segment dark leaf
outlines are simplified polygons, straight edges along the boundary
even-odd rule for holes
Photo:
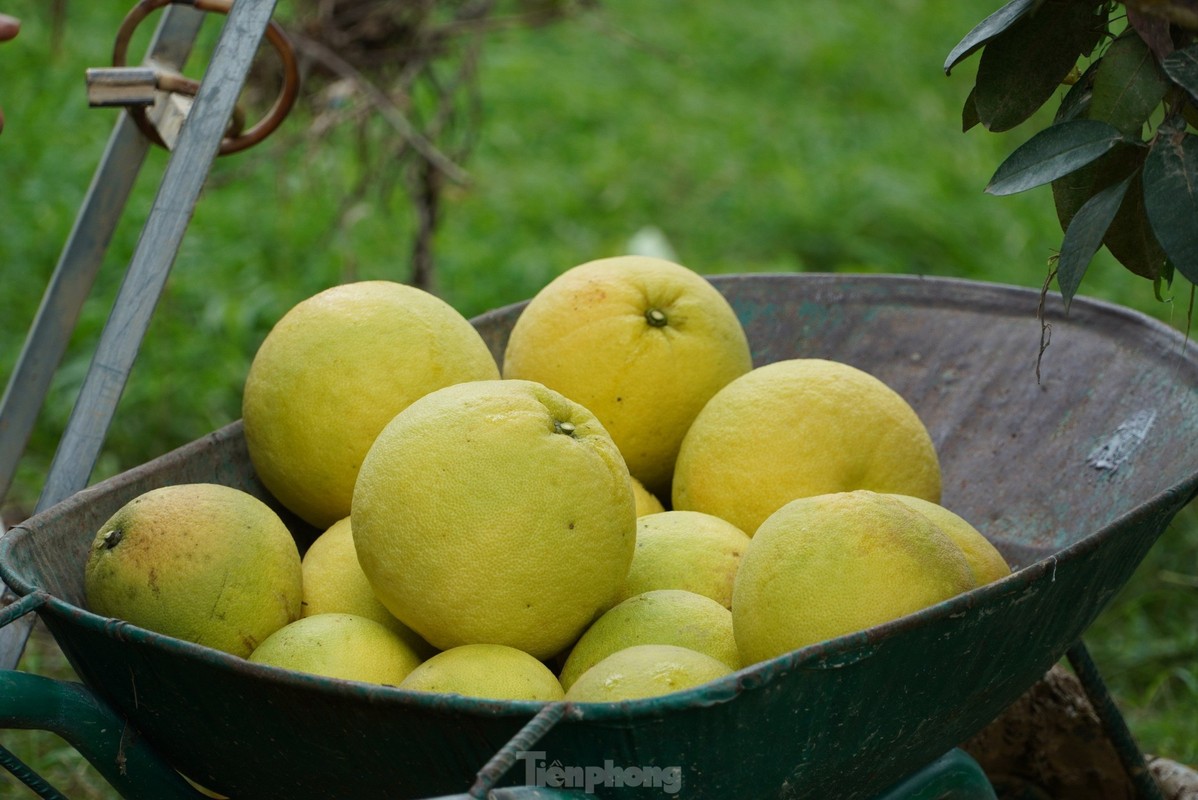
[[[1136,171],[1131,177],[1130,187],[1117,214],[1104,239],[1104,243],[1113,256],[1132,273],[1151,280],[1156,280],[1166,273],[1166,259],[1164,251],[1153,232],[1145,210],[1141,171]]]
[[[1161,65],[1168,78],[1186,90],[1194,99],[1198,101],[1198,44],[1193,44],[1183,49],[1175,51],[1162,61]]]
[[[1153,230],[1177,272],[1193,284],[1198,284],[1198,137],[1185,132],[1185,121],[1174,119],[1162,124],[1145,162],[1143,180],[1145,208]]]
[[[1095,75],[1102,62],[1101,58],[1091,63],[1065,95],[1054,118],[1054,122],[1061,122],[1076,118],[1085,116],[1092,99]]]
[[[1038,5],[1044,0],[1012,0],[977,24],[950,52],[944,64],[945,75],[950,74],[953,67],[985,45],[990,40],[1004,31]]]
[[[999,167],[986,189],[988,193],[1001,196],[1012,194],[1051,182],[1092,162],[1125,140],[1119,131],[1107,123],[1095,120],[1077,119],[1053,125],[1038,133],[1014,151]]]
[[[1123,4],[1130,10],[1161,18],[1183,29],[1193,30],[1198,29],[1198,0],[1124,0]]]
[[[1067,230],[1074,215],[1093,196],[1106,187],[1130,178],[1131,185],[1115,218],[1104,239],[1104,243],[1113,256],[1126,268],[1135,274],[1151,279],[1160,275],[1165,256],[1152,232],[1143,208],[1143,196],[1140,187],[1140,171],[1147,153],[1147,147],[1129,143],[1120,145],[1097,160],[1053,182],[1052,187],[1055,204],[1062,231]]]
[[[975,101],[976,89],[971,91],[963,106],[962,113],[962,132],[966,132],[977,125],[980,121],[978,117]]]
[[[1075,214],[1066,231],[1059,256],[1057,268],[1057,280],[1067,309],[1077,291],[1088,265],[1103,242],[1105,235],[1122,203],[1131,181],[1130,177],[1121,182],[1106,188],[1091,197]]]
[[[1131,26],[1156,56],[1158,60],[1162,60],[1174,50],[1174,45],[1168,21],[1159,16],[1144,13],[1132,8],[1127,8],[1127,17]]]
[[[1049,0],[1034,12],[1023,17],[989,42],[983,51],[976,79],[976,104],[981,122],[990,130],[997,132],[1011,129],[1027,119],[1050,98],[1082,56],[1090,53],[1106,29],[1106,6],[1097,7],[1092,3],[1073,0]]]
[[[1093,162],[1051,182],[1055,205],[1062,232],[1067,229],[1073,217],[1085,202],[1105,187],[1121,182],[1141,168],[1147,149],[1129,144],[1120,144]]]
[[[1121,36],[1112,43],[1101,60],[1100,65],[1095,74],[1091,105],[1087,113],[1088,117],[1109,122],[1129,137],[1141,138],[1145,123],[1164,98],[1167,85],[1148,46],[1134,32]]]

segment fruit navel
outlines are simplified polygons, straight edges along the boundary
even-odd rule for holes
[[[665,313],[661,310],[657,308],[651,308],[646,311],[644,315],[648,324],[654,327],[665,327],[668,323],[668,319]]]

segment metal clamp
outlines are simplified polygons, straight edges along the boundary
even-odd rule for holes
[[[199,82],[151,61],[141,67],[128,67],[127,62],[128,45],[137,26],[153,12],[173,3],[192,7],[200,11],[228,15],[233,0],[141,0],[126,16],[118,32],[113,51],[113,67],[87,70],[89,104],[96,107],[124,106],[137,126],[150,142],[171,150],[199,87]],[[244,129],[244,112],[237,108],[218,150],[219,156],[235,153],[259,143],[273,132],[287,115],[294,104],[299,92],[299,70],[294,51],[281,27],[272,20],[267,25],[265,35],[278,54],[283,67],[283,83],[275,102],[262,119],[248,130]]]

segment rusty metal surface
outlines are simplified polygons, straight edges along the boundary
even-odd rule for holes
[[[869,797],[974,734],[1044,674],[1083,632],[1128,578],[1172,517],[1198,493],[1198,451],[1189,446],[1198,431],[1198,361],[1179,333],[1133,312],[1081,299],[1067,319],[1053,318],[1053,339],[1036,382],[1036,292],[960,281],[876,276],[768,275],[713,278],[746,324],[757,364],[795,356],[835,358],[873,372],[906,397],[926,421],[941,455],[946,504],[973,521],[1020,568],[1009,577],[883,626],[799,650],[688,692],[640,701],[568,707],[534,747],[564,765],[680,765],[688,798]],[[125,501],[155,485],[210,479],[268,496],[252,474],[238,422],[202,440],[86,491],[35,517],[0,543],[0,572],[20,593],[40,588],[52,596],[40,612],[82,677],[182,771],[225,794],[260,798],[423,797],[462,792],[478,770],[537,712],[538,705],[434,696],[288,673],[93,615],[81,608],[81,573],[87,545],[98,525]],[[519,307],[486,314],[474,322],[497,356]]]
[[[235,130],[228,132],[220,142],[218,155],[227,155],[236,153],[258,144],[274,132],[289,113],[299,94],[300,71],[294,51],[284,30],[277,22],[270,20],[266,23],[265,37],[277,54],[282,72],[282,84],[278,95],[265,116],[246,131]],[[113,66],[118,71],[127,64],[127,50],[137,27],[153,12],[171,5],[184,5],[206,13],[230,14],[233,0],[140,0],[122,21],[113,50]],[[169,135],[154,121],[148,107],[155,102],[153,96],[147,104],[142,96],[139,102],[119,102],[114,104],[126,106],[130,116],[149,142],[173,150],[178,134]],[[151,61],[157,89],[191,98],[197,95],[200,83],[174,72],[162,69]],[[99,81],[115,73],[97,69],[93,74]],[[234,115],[235,120],[244,113],[238,105]]]

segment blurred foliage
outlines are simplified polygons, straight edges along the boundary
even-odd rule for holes
[[[663,231],[683,262],[704,273],[791,270],[909,272],[1039,285],[1050,249],[1037,247],[1055,225],[1026,194],[996,207],[974,185],[1010,142],[968,136],[947,148],[938,141],[954,127],[961,87],[936,73],[946,44],[983,6],[983,1],[903,0],[888,15],[824,0],[801,8],[778,2],[749,6],[725,0],[697,10],[681,2],[651,7],[615,1],[548,27],[507,26],[491,33],[478,67],[480,129],[471,157],[469,185],[447,185],[437,237],[436,291],[467,316],[530,296],[550,278],[576,263],[625,250],[630,237],[647,225]],[[109,433],[95,478],[129,468],[239,417],[241,384],[258,342],[290,305],[334,283],[365,278],[409,279],[417,225],[401,181],[369,180],[388,165],[387,120],[366,113],[364,127],[315,123],[361,98],[316,93],[258,148],[217,160]],[[0,379],[7,380],[118,111],[86,108],[83,70],[106,63],[124,9],[107,4],[72,4],[62,36],[69,46],[52,47],[49,9],[34,0],[12,0],[9,9],[25,19],[21,37],[5,46],[3,90],[8,122],[0,147],[1,270]],[[167,155],[155,148],[146,161],[44,409],[9,501],[31,507],[156,190]],[[1114,275],[1091,286],[1092,293],[1168,319],[1172,309]],[[198,77],[220,24],[209,19],[188,72]],[[281,18],[294,19],[298,8],[283,3]],[[889,82],[877,80],[883,62]]]

